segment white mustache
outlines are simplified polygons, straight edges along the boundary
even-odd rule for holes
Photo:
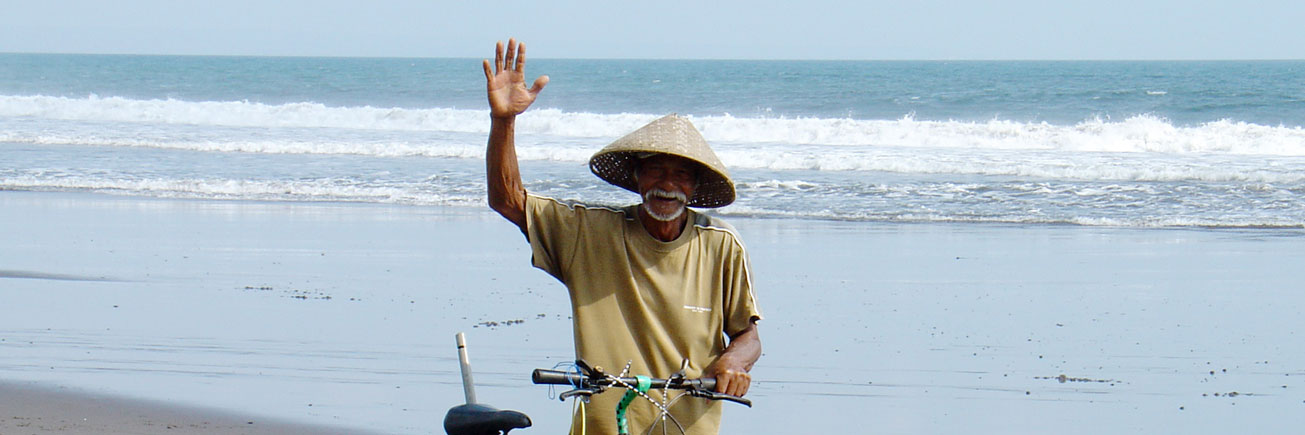
[[[667,198],[674,199],[682,203],[688,203],[688,198],[683,192],[675,191],[669,191],[657,188],[653,188],[644,194],[644,200],[649,201],[655,199],[665,199]]]

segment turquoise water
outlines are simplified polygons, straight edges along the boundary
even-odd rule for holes
[[[720,214],[867,221],[920,222],[990,222],[1130,226],[1305,227],[1305,110],[1305,62],[912,62],[577,60],[536,59],[529,64],[528,75],[549,74],[552,82],[519,124],[519,152],[528,189],[553,196],[617,203],[637,200],[589,175],[582,165],[596,149],[664,113],[676,112],[690,116],[733,172],[742,196]],[[143,196],[304,201],[343,201],[470,206],[483,205],[483,146],[488,129],[480,59],[388,59],[0,54],[0,189],[86,191]]]
[[[1073,124],[1094,118],[1123,119],[1144,114],[1165,119],[1180,127],[1227,119],[1263,125],[1299,127],[1305,122],[1305,61],[1117,62],[1091,61],[770,61],[566,60],[539,59],[529,62],[529,75],[549,74],[553,80],[538,105],[570,112],[603,114],[676,112],[699,116],[880,119],[898,119],[911,114],[918,120],[986,121],[996,119]],[[362,106],[376,107],[481,109],[485,105],[479,59],[393,59],[2,54],[0,58],[0,89],[6,95],[39,95],[81,98],[91,95],[191,101],[245,101],[269,104],[312,102],[339,107]]]

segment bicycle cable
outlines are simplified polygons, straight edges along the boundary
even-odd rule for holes
[[[554,365],[553,369],[556,370],[565,368],[565,372],[569,374],[575,373],[576,377],[574,379],[579,379],[585,375],[581,368],[575,362],[562,362]],[[556,399],[558,396],[555,390],[557,385],[549,385],[548,394],[548,399]],[[579,388],[582,386],[581,381],[577,380],[575,383],[571,384],[572,388]]]

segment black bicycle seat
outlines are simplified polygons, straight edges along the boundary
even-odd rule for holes
[[[513,429],[531,427],[531,421],[528,416],[520,412],[509,410],[502,410],[483,404],[464,404],[453,407],[448,411],[444,420],[444,427],[447,434],[452,435],[504,435]]]

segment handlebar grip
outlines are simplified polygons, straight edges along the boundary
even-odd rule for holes
[[[542,369],[535,369],[532,374],[532,383],[537,384],[564,385],[580,385],[585,377],[576,373],[556,370]]]
[[[711,400],[725,400],[735,402],[751,408],[752,402],[748,399],[723,393],[715,392],[716,384],[716,378],[702,378],[689,381],[697,384],[698,390],[702,392],[702,396]]]
[[[748,399],[723,393],[716,393],[711,393],[709,398],[713,400],[725,400],[730,401],[741,404],[748,407],[752,407],[752,402]]]
[[[687,380],[693,385],[697,397],[710,398],[710,400],[726,400],[752,408],[752,401],[742,397],[729,395],[725,393],[720,393],[716,392],[716,378],[700,378]]]

